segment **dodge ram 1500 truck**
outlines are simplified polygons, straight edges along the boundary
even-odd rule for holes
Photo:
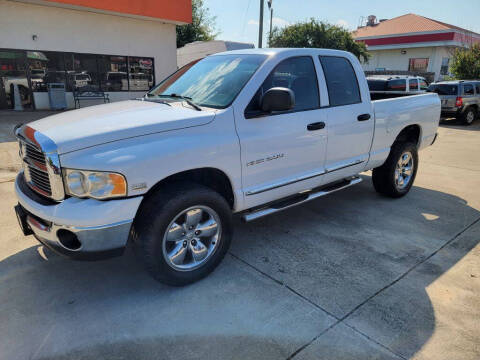
[[[232,213],[240,213],[245,221],[250,221],[354,185],[361,181],[360,172],[373,169],[373,185],[379,193],[395,198],[405,195],[413,184],[418,166],[417,151],[434,143],[440,116],[440,101],[436,93],[371,101],[367,82],[359,62],[352,54],[342,51],[318,49],[249,49],[216,54],[182,68],[149,91],[144,98],[85,108],[56,115],[22,126],[16,130],[24,167],[14,183],[18,201],[16,212],[24,235],[32,234],[42,243],[60,253],[78,259],[94,259],[120,254],[129,240],[151,274],[159,281],[173,285],[184,285],[204,277],[218,265],[226,253],[232,238]]]

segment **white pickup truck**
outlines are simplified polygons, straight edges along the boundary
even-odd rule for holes
[[[341,51],[317,49],[251,49],[216,54],[180,69],[140,99],[90,107],[56,115],[22,126],[16,130],[24,166],[14,185],[19,203],[15,210],[25,235],[33,234],[40,242],[62,254],[79,259],[92,259],[121,254],[130,240],[150,273],[161,282],[173,285],[184,285],[204,277],[218,265],[226,253],[232,238],[232,213],[240,213],[247,222],[328,194],[361,182],[360,172],[373,169],[372,182],[379,193],[395,198],[405,195],[413,185],[418,165],[417,151],[434,143],[440,116],[440,101],[436,93],[372,101],[360,63],[352,54]]]

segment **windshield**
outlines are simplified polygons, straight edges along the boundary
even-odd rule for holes
[[[429,90],[434,92],[438,94],[439,95],[457,95],[458,93],[458,86],[456,85],[449,85],[445,84],[439,85],[432,85],[434,84],[430,85]]]
[[[198,62],[194,62],[182,68],[174,74],[162,82],[148,93],[148,97],[174,95],[191,98],[192,102],[201,106],[217,108],[224,108],[230,105],[247,82],[267,57],[264,55],[220,55],[208,57]]]

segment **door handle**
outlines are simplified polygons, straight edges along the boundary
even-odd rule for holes
[[[319,130],[325,128],[325,123],[323,122],[315,122],[317,123],[312,123],[307,125],[307,130],[312,131]]]
[[[363,114],[358,116],[357,119],[359,121],[366,121],[370,119],[371,117],[371,115],[367,113],[368,114]]]

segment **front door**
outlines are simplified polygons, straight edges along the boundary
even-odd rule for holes
[[[236,125],[241,147],[242,176],[245,199],[245,206],[249,208],[320,185],[324,171],[324,164],[327,141],[325,125],[327,118],[327,109],[320,109],[318,82],[313,59],[310,55],[285,59],[278,64],[262,84],[246,109],[236,109]],[[284,113],[270,114],[262,113],[259,104],[262,96],[269,88],[282,87],[291,89],[295,95],[296,103],[292,110]]]

